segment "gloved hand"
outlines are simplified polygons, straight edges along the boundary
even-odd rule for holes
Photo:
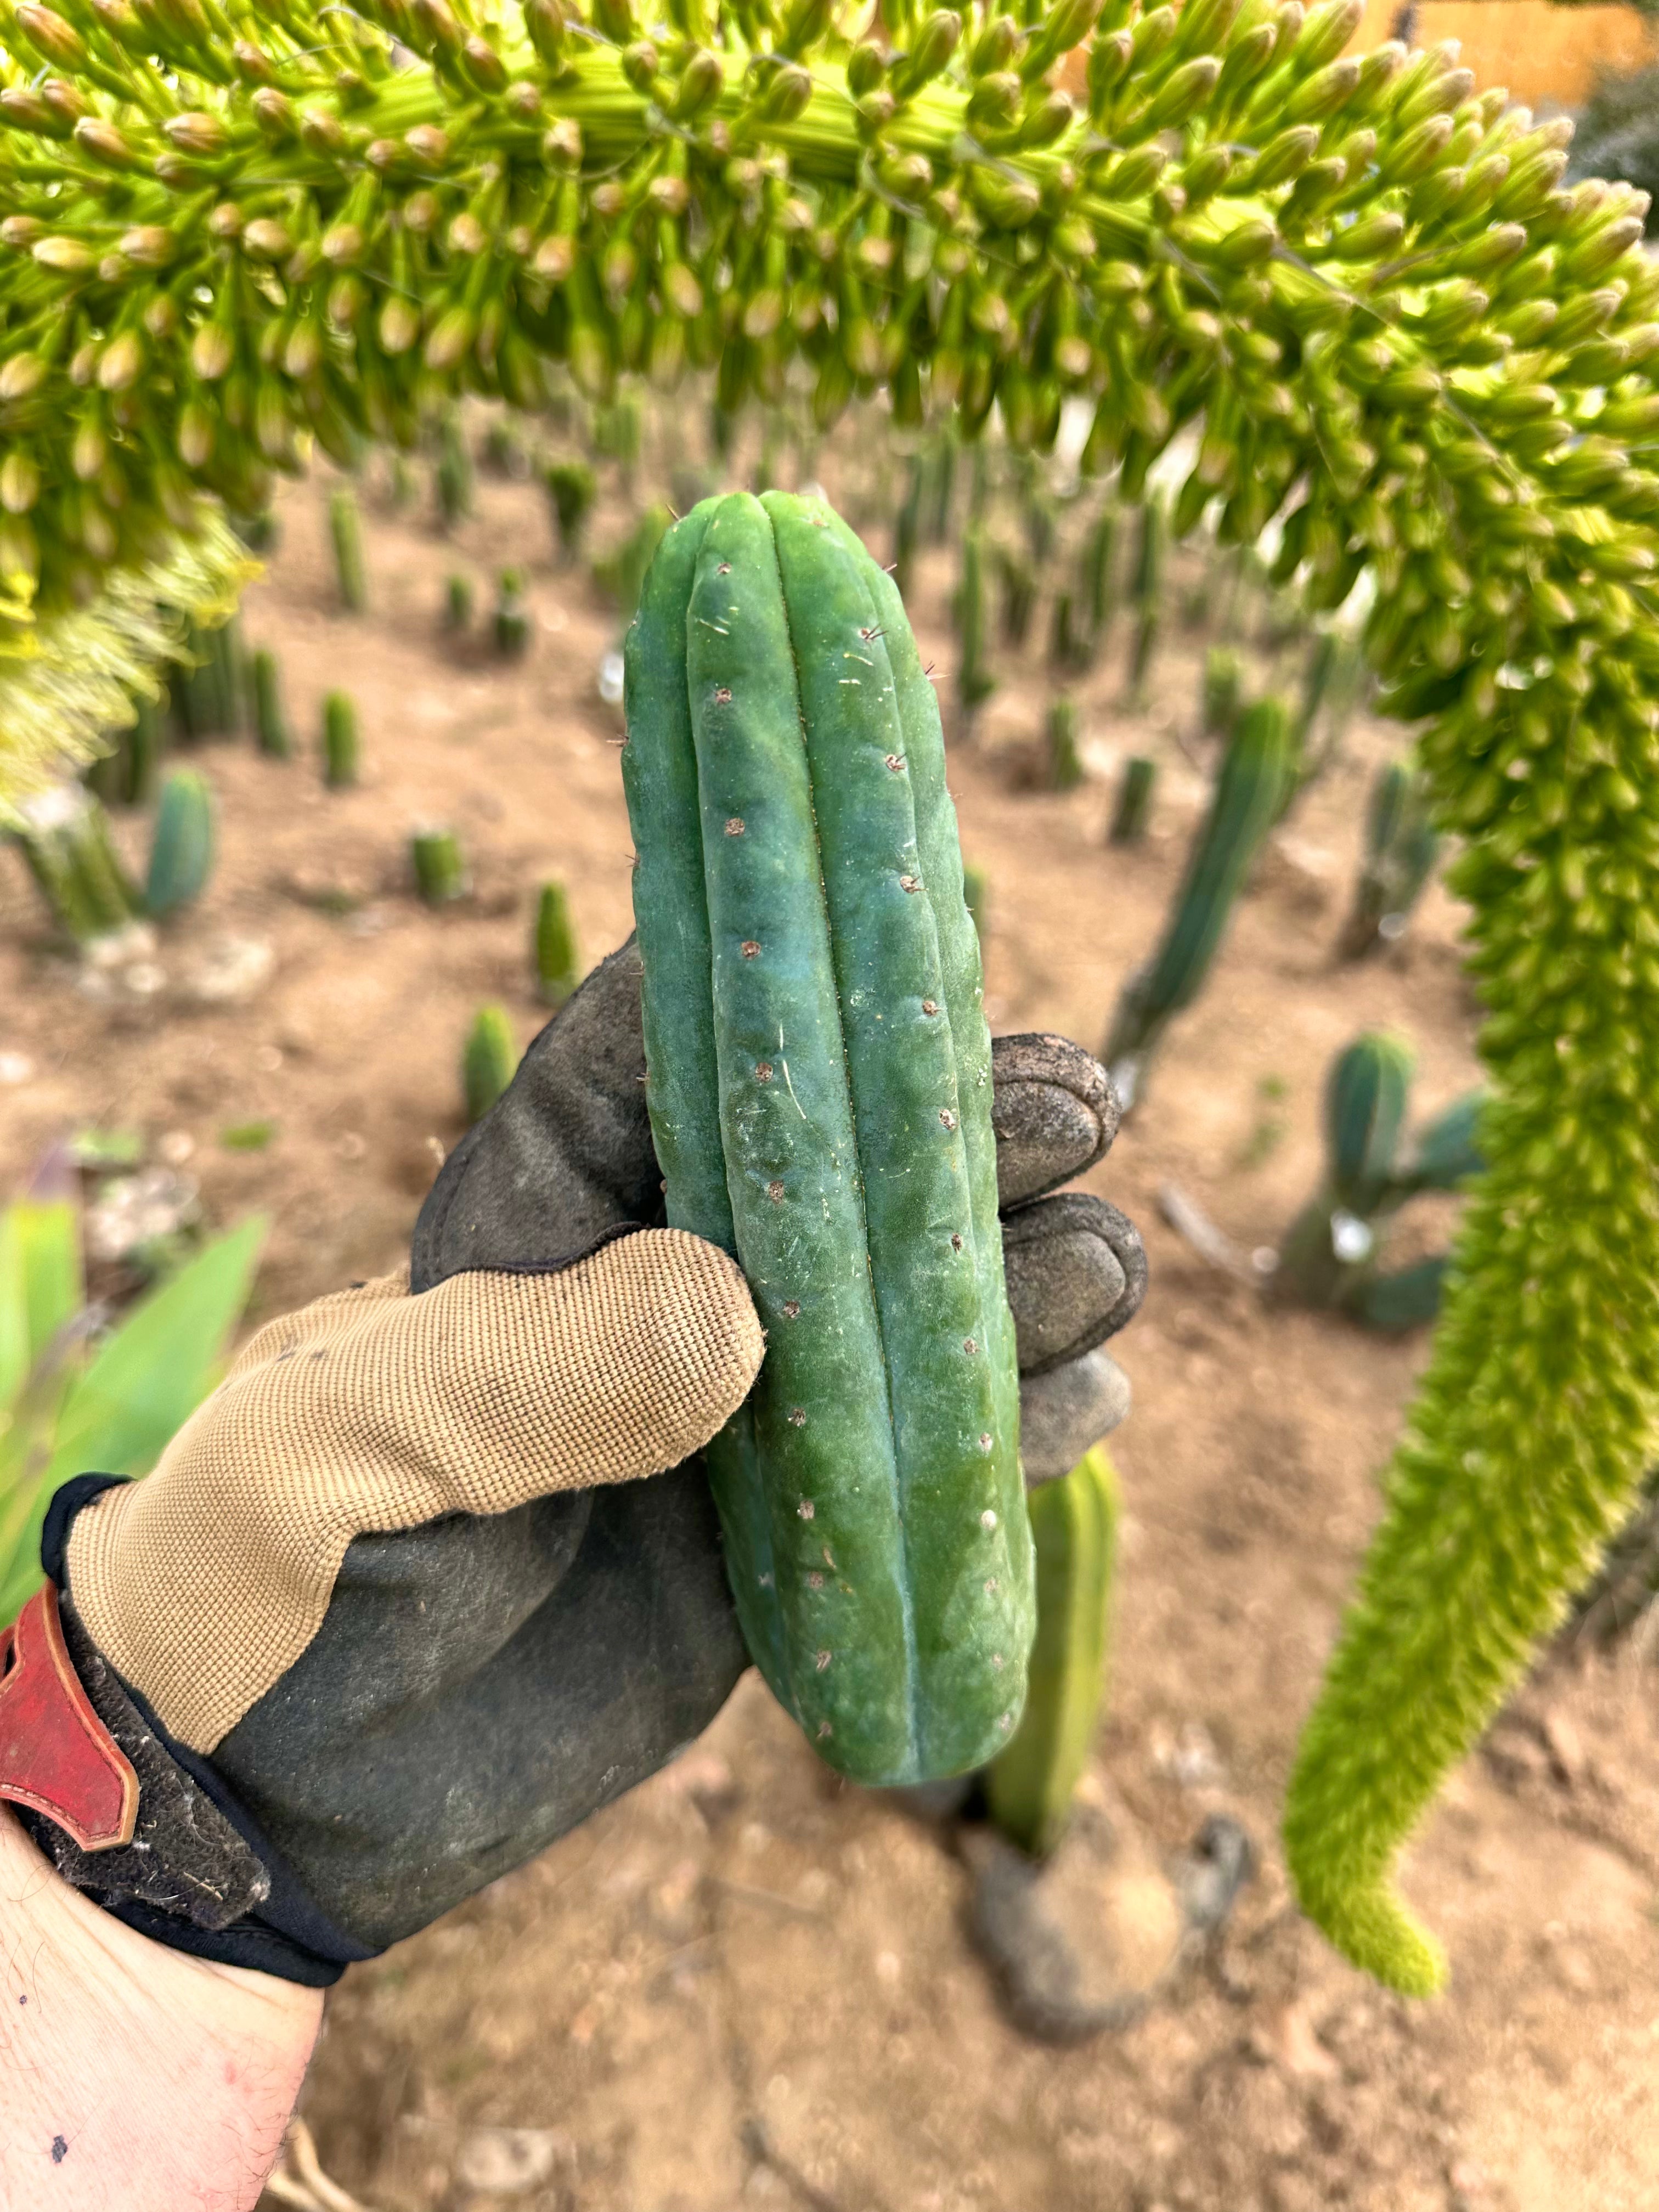
[[[10,1674],[0,1638],[0,1785],[64,1875],[131,1924],[179,1948],[317,1984],[427,1923],[655,1770],[712,1719],[747,1662],[725,1580],[716,1519],[696,1452],[746,1395],[764,1348],[740,1272],[713,1247],[666,1228],[644,1102],[637,957],[629,945],[603,965],[532,1046],[510,1091],[447,1160],[416,1224],[410,1279],[340,1293],[261,1332],[142,1486],[82,1477],[55,1500],[42,1549],[60,1601],[36,1601],[21,1623]],[[1116,1127],[1109,1086],[1089,1055],[1059,1039],[1002,1040],[993,1065],[1009,1285],[1019,1337],[1027,1474],[1057,1475],[1123,1413],[1127,1386],[1097,1344],[1139,1304],[1146,1270],[1134,1230],[1098,1200],[1042,1194],[1101,1155]],[[132,1837],[102,1849],[129,1813],[137,1782]]]

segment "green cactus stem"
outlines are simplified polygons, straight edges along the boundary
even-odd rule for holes
[[[1059,793],[1073,790],[1084,782],[1085,771],[1078,744],[1078,709],[1074,698],[1064,694],[1050,702],[1046,722],[1047,780],[1049,788]]]
[[[953,431],[947,425],[930,441],[927,452],[927,493],[921,525],[927,544],[936,548],[945,544],[951,538],[955,496],[958,444]]]
[[[498,593],[492,619],[492,637],[497,656],[514,660],[523,659],[529,650],[533,633],[532,618],[524,599],[525,579],[523,572],[516,568],[502,571],[498,581]]]
[[[148,805],[154,795],[159,763],[166,742],[162,713],[156,701],[141,694],[131,702],[133,719],[126,726],[112,733],[106,742],[109,749],[91,763],[87,774],[87,784],[106,806],[132,807]]]
[[[1162,628],[1164,554],[1167,534],[1167,520],[1164,500],[1154,495],[1141,507],[1133,571],[1133,591],[1135,625],[1128,671],[1127,697],[1131,706],[1143,707],[1147,698],[1150,671]]]
[[[462,635],[471,629],[475,611],[475,587],[471,578],[461,573],[453,572],[446,577],[441,628],[449,635]]]
[[[1659,270],[1642,251],[1645,197],[1595,179],[1564,185],[1567,120],[1540,121],[1457,66],[1455,48],[1349,53],[1360,3],[1106,10],[1086,37],[1075,95],[1049,75],[1088,17],[1058,3],[1006,33],[933,35],[905,5],[856,46],[822,12],[779,29],[742,10],[665,33],[651,70],[630,14],[507,0],[474,31],[439,4],[284,3],[244,21],[256,58],[239,72],[223,14],[78,8],[47,59],[79,121],[37,95],[1,140],[0,804],[120,719],[79,644],[114,640],[116,699],[134,682],[127,644],[184,534],[267,506],[274,475],[303,466],[306,438],[348,465],[364,436],[410,448],[425,417],[465,388],[540,407],[550,356],[601,401],[623,374],[717,368],[727,410],[806,363],[821,427],[889,378],[971,436],[997,407],[1016,436],[1046,450],[1073,398],[1094,411],[1083,461],[1133,501],[1178,436],[1195,453],[1176,520],[1246,548],[1279,521],[1303,608],[1334,613],[1369,570],[1364,645],[1383,712],[1417,727],[1437,827],[1455,837],[1492,1098],[1488,1172],[1465,1208],[1442,1330],[1389,1486],[1389,1504],[1293,1782],[1285,1836],[1300,1902],[1352,1956],[1401,1988],[1434,1986],[1442,1962],[1389,1887],[1397,1851],[1630,1507],[1658,1410],[1658,969],[1645,939],[1655,859],[1651,723],[1658,686]]]
[[[215,859],[214,800],[211,787],[199,770],[184,767],[170,774],[162,789],[155,818],[143,898],[144,911],[158,921],[173,917],[200,897],[212,872]]]
[[[987,664],[988,619],[983,537],[978,526],[970,527],[963,535],[957,606],[959,646],[956,700],[964,730],[970,734],[977,711],[995,690],[995,680]]]
[[[580,459],[563,459],[550,462],[543,472],[543,481],[554,521],[559,559],[567,566],[577,558],[582,538],[597,495],[597,480],[591,466]]]
[[[182,668],[171,686],[171,701],[180,735],[189,742],[201,742],[233,735],[240,725],[243,658],[239,618],[234,614],[213,624],[191,625],[186,632]]]
[[[483,1118],[509,1085],[515,1073],[520,1056],[512,1020],[505,1006],[489,1002],[478,1009],[464,1043],[461,1061],[461,1087],[466,1121],[469,1127]]]
[[[1013,1739],[990,1765],[985,1777],[987,1807],[993,1822],[1020,1848],[1039,1857],[1052,1852],[1064,1832],[1095,1739],[1104,1691],[1121,1506],[1117,1474],[1103,1447],[1096,1447],[1064,1479],[1040,1485],[1028,1494],[1028,1507],[1036,1555],[1036,1626],[1024,1712]]]
[[[1027,641],[1036,603],[1037,587],[1036,571],[1024,550],[1001,544],[996,548],[996,562],[1000,592],[1000,632],[1003,643],[1015,651],[1022,649]]]
[[[1115,613],[1115,560],[1119,518],[1115,506],[1107,505],[1094,520],[1085,538],[1081,560],[1082,603],[1086,613],[1091,653],[1098,653]]]
[[[1158,778],[1157,762],[1145,756],[1130,756],[1125,762],[1109,831],[1109,842],[1115,844],[1136,844],[1145,840]]]
[[[622,760],[636,851],[635,912],[643,964],[647,1099],[670,1219],[738,1251],[768,1335],[767,1359],[750,1401],[707,1452],[734,1597],[752,1656],[822,1755],[866,1782],[914,1782],[969,1771],[1012,1738],[1033,1626],[1031,1549],[1016,1446],[1018,1378],[1002,1270],[979,952],[965,905],[938,708],[893,583],[822,501],[775,493],[706,501],[665,538],[628,643],[628,738]]]
[[[445,414],[441,425],[439,454],[434,474],[434,489],[440,520],[445,529],[452,532],[472,514],[475,495],[474,473],[471,455],[457,412],[453,409]]]
[[[290,758],[293,750],[291,732],[283,697],[280,669],[275,653],[270,648],[258,648],[251,656],[249,668],[256,737],[258,750],[270,758]]]
[[[470,890],[470,880],[459,837],[450,827],[434,826],[417,830],[410,838],[411,866],[417,895],[426,904],[435,906],[451,903],[465,896]]]
[[[1381,1267],[1388,1224],[1400,1207],[1421,1191],[1455,1191],[1480,1173],[1484,1164],[1479,1135],[1486,1100],[1479,1091],[1454,1102],[1420,1133],[1408,1160],[1400,1156],[1412,1071],[1412,1054],[1401,1041],[1384,1034],[1366,1032],[1337,1057],[1328,1077],[1324,1109],[1326,1167],[1321,1188],[1291,1224],[1280,1249],[1271,1286],[1277,1298],[1341,1310],[1370,1328],[1396,1334],[1431,1321],[1438,1309],[1448,1262],[1441,1255],[1390,1273]]]
[[[360,737],[356,702],[349,695],[336,689],[325,696],[323,714],[323,765],[325,783],[329,789],[342,790],[356,787],[360,776]]]
[[[521,480],[528,474],[529,460],[521,433],[511,420],[498,416],[488,424],[482,444],[482,457],[485,466],[495,476],[510,480]]]
[[[556,1008],[574,992],[580,980],[580,962],[568,895],[562,882],[551,878],[542,884],[538,895],[532,930],[532,955],[537,994],[544,1004]]]
[[[406,456],[398,453],[392,455],[387,466],[386,497],[387,507],[393,514],[404,515],[415,504],[417,495],[416,478]]]
[[[127,927],[141,911],[141,902],[118,857],[106,811],[95,796],[72,781],[24,799],[17,807],[11,840],[19,850],[56,925],[76,944],[85,945]]]
[[[1069,672],[1080,672],[1088,666],[1092,657],[1088,633],[1079,621],[1074,597],[1069,590],[1055,593],[1051,606],[1048,657],[1054,669]]]
[[[1205,736],[1225,738],[1231,733],[1243,704],[1244,667],[1238,652],[1224,645],[1215,645],[1206,651],[1203,669],[1201,695],[1201,726]]]
[[[355,494],[349,486],[341,486],[331,494],[328,507],[329,526],[340,606],[349,614],[362,614],[368,610],[368,588],[361,515]]]
[[[1426,781],[1410,762],[1397,759],[1377,771],[1368,796],[1361,867],[1352,908],[1340,940],[1339,955],[1343,960],[1357,960],[1401,938],[1437,864],[1441,842],[1432,824]]]
[[[1103,1054],[1127,1111],[1143,1097],[1148,1063],[1170,1021],[1197,997],[1223,939],[1233,907],[1258,852],[1278,815],[1286,780],[1293,772],[1296,756],[1290,715],[1282,701],[1270,697],[1255,703],[1242,714],[1222,763],[1206,817],[1197,835],[1159,945],[1148,963],[1132,978],[1120,1000]]]

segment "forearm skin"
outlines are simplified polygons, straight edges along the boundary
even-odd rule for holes
[[[106,1914],[62,1881],[7,1813],[0,1808],[0,2212],[252,2212],[277,2154],[321,2021],[321,1994],[258,1973],[204,1963],[155,1943]]]

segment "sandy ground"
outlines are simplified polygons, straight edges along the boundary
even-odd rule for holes
[[[1157,1193],[1173,1179],[1245,1250],[1273,1243],[1317,1178],[1319,1088],[1328,1057],[1365,1024],[1399,1026],[1417,1047],[1419,1116],[1469,1085],[1474,1010],[1456,962],[1457,911],[1437,891],[1404,944],[1380,962],[1339,969],[1331,956],[1353,877],[1365,780],[1395,739],[1364,724],[1269,854],[1200,1006],[1171,1036],[1141,1109],[1094,1181],[1143,1226],[1154,1271],[1146,1311],[1118,1344],[1136,1409],[1114,1443],[1129,1508],[1110,1701],[1087,1792],[1106,1817],[1172,1850],[1217,1809],[1246,1825],[1263,1861],[1219,1948],[1133,2031],[1066,2052],[1028,2043],[1006,2021],[963,1926],[969,1876],[951,1839],[827,1773],[750,1677],[694,1753],[531,1867],[340,1986],[305,2102],[328,2171],[379,2212],[721,2212],[751,2203],[853,2212],[1172,2211],[1633,2212],[1659,2202],[1658,1740],[1643,1661],[1556,1654],[1450,1788],[1413,1854],[1408,1887],[1449,1945],[1456,1979],[1443,2002],[1405,2007],[1334,1960],[1288,1906],[1274,1837],[1276,1805],[1425,1345],[1369,1338],[1330,1318],[1272,1311],[1163,1225]],[[199,1182],[207,1218],[271,1218],[255,1312],[267,1314],[397,1261],[438,1158],[459,1130],[457,1053],[477,1004],[503,999],[527,1041],[538,1023],[526,946],[535,884],[561,875],[593,958],[629,927],[629,856],[615,719],[594,685],[615,623],[580,571],[556,568],[538,491],[481,479],[477,515],[446,542],[425,518],[370,512],[371,614],[335,611],[318,486],[289,494],[281,546],[246,605],[248,637],[279,651],[302,756],[278,764],[237,742],[198,751],[222,801],[222,858],[206,900],[155,955],[167,981],[148,1001],[97,1004],[49,944],[21,867],[0,863],[0,1173],[14,1186],[48,1142],[74,1127],[129,1127]],[[1048,696],[1038,666],[1009,667],[974,749],[952,755],[965,853],[990,878],[988,974],[994,1027],[1058,1029],[1097,1045],[1119,986],[1154,939],[1204,789],[1191,732],[1202,639],[1173,627],[1147,714],[1121,711],[1122,634],[1080,690],[1091,777],[1065,797],[1033,791],[1022,767]],[[489,590],[504,562],[528,563],[537,635],[521,665],[453,647],[436,622],[443,575],[463,568]],[[412,896],[406,839],[431,819],[460,830],[476,879],[471,900],[436,914]],[[269,945],[272,972],[244,1002],[181,1005],[179,981],[226,934]],[[325,793],[314,755],[321,693],[343,682],[361,704],[367,773],[358,792]],[[1139,750],[1164,763],[1152,837],[1130,852],[1102,838],[1117,760]],[[922,641],[948,672],[947,566],[931,556],[915,596]],[[1445,1204],[1406,1217],[1401,1257],[1444,1237]],[[269,1118],[264,1151],[227,1149],[223,1132]]]

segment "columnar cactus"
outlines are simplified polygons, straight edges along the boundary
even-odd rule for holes
[[[215,860],[214,809],[212,789],[199,771],[187,768],[173,772],[162,789],[155,825],[144,893],[144,910],[157,921],[169,918],[199,897],[210,875]]]
[[[1134,0],[1062,0],[1027,21],[884,9],[886,38],[849,44],[825,9],[684,11],[649,37],[623,0],[568,23],[559,0],[521,0],[476,19],[441,0],[179,6],[18,6],[0,179],[0,623],[39,631],[36,672],[9,659],[0,744],[39,776],[44,743],[91,747],[66,629],[204,523],[204,489],[249,515],[311,435],[349,465],[365,434],[403,445],[462,386],[537,404],[550,354],[599,396],[624,371],[717,368],[721,404],[779,391],[792,357],[810,362],[820,422],[886,383],[901,414],[952,409],[970,434],[996,404],[1018,443],[1051,444],[1069,394],[1094,408],[1084,464],[1139,501],[1152,462],[1188,426],[1198,447],[1172,520],[1248,545],[1281,513],[1289,569],[1313,611],[1335,609],[1366,569],[1376,586],[1364,637],[1385,711],[1417,723],[1437,824],[1464,843],[1454,886],[1473,909],[1471,964],[1488,1003],[1489,1171],[1467,1208],[1444,1325],[1390,1488],[1390,1504],[1293,1785],[1286,1834],[1301,1900],[1354,1956],[1405,1988],[1431,1985],[1440,1961],[1386,1886],[1394,1854],[1634,1494],[1656,1414],[1659,980],[1649,940],[1656,706],[1659,273],[1641,254],[1643,196],[1591,181],[1562,189],[1565,123],[1536,124],[1437,50],[1347,55],[1360,0],[1203,0],[1138,15]],[[1075,100],[1054,67],[1081,38],[1088,46]],[[45,684],[46,731],[25,728],[13,702]]]
[[[1126,760],[1109,834],[1109,842],[1127,844],[1139,842],[1146,835],[1157,778],[1157,762],[1146,757],[1133,756]]]
[[[574,992],[580,980],[580,962],[565,885],[553,878],[540,886],[535,912],[532,944],[532,963],[538,995],[548,1006],[557,1007]]]
[[[995,689],[995,680],[986,661],[988,623],[984,538],[975,524],[965,532],[962,543],[957,612],[959,647],[957,688],[957,707],[965,727],[970,728],[976,712]]]
[[[459,840],[454,830],[442,825],[416,830],[410,837],[410,860],[417,895],[425,903],[436,906],[452,902],[465,896],[469,888],[469,878]]]
[[[1389,763],[1376,773],[1368,796],[1361,869],[1353,906],[1339,947],[1342,957],[1354,960],[1400,937],[1431,876],[1439,854],[1440,841],[1431,819],[1429,797],[1423,777],[1412,763],[1403,760]]]
[[[1296,746],[1288,714],[1281,701],[1267,697],[1242,714],[1222,763],[1206,818],[1200,828],[1158,946],[1146,966],[1131,978],[1121,996],[1102,1054],[1127,1111],[1144,1095],[1147,1064],[1171,1018],[1192,1002],[1202,987],[1256,854],[1278,816],[1295,770]]]
[[[1048,1854],[1060,1839],[1094,1740],[1103,1693],[1121,1502],[1115,1472],[1103,1449],[1096,1447],[1064,1479],[1039,1486],[1028,1498],[1036,1558],[1037,1629],[1030,1662],[1027,1702],[1016,1735],[986,1771],[986,1798],[992,1820],[1012,1840],[1033,1855]]]
[[[249,665],[250,681],[257,744],[261,752],[272,758],[289,758],[293,750],[291,735],[282,694],[280,668],[273,650],[260,647],[252,654]]]
[[[322,741],[324,781],[331,790],[354,787],[360,777],[360,742],[358,717],[355,702],[349,695],[338,690],[329,692],[324,700]]]
[[[348,613],[365,613],[368,605],[368,588],[360,513],[356,497],[349,487],[341,486],[331,494],[329,503],[329,525],[340,604]]]
[[[830,1764],[868,1783],[911,1783],[970,1770],[1007,1742],[1020,1711],[1032,1625],[1032,1559],[1017,1449],[1018,1376],[1003,1274],[980,954],[967,912],[937,703],[892,582],[823,501],[774,493],[706,501],[665,538],[629,640],[625,783],[636,850],[635,911],[643,963],[647,1100],[671,1220],[738,1252],[768,1334],[767,1360],[750,1399],[707,1451],[733,1593],[750,1650],[775,1692]]]
[[[1073,789],[1084,781],[1085,772],[1078,744],[1078,710],[1074,698],[1063,695],[1051,702],[1047,719],[1046,737],[1048,781],[1050,789],[1061,792]]]
[[[106,814],[96,797],[72,781],[29,797],[15,808],[10,833],[56,924],[73,941],[82,945],[125,928],[142,910],[139,896],[129,881],[114,848]]]
[[[597,483],[592,467],[580,459],[562,459],[548,464],[543,479],[555,524],[559,555],[567,563],[575,558],[585,526],[597,494]]]
[[[461,1061],[461,1082],[465,1114],[469,1127],[483,1117],[512,1081],[520,1056],[511,1018],[504,1007],[493,1002],[479,1007],[464,1043]]]

